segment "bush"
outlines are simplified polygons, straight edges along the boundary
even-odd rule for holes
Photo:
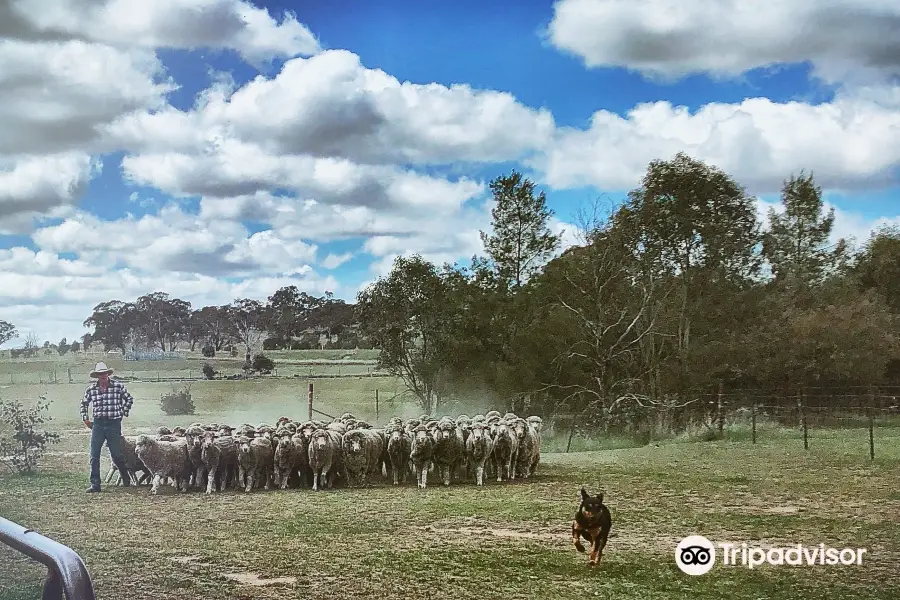
[[[160,402],[161,408],[166,415],[191,415],[195,414],[195,406],[193,402],[190,390],[190,385],[186,385],[180,390],[177,389],[170,393],[162,395]]]
[[[201,348],[201,352],[202,356],[207,358],[211,358],[215,357],[216,351],[214,346],[210,345],[206,345]]]
[[[269,350],[267,351],[277,350],[282,347],[288,345],[288,342],[280,338],[276,337],[268,337],[263,342],[263,350]]]
[[[209,363],[205,363],[202,368],[203,375],[209,380],[214,379],[216,373],[214,368]]]
[[[59,442],[59,434],[41,430],[40,426],[52,417],[44,414],[50,405],[49,401],[38,402],[33,408],[25,408],[19,400],[0,401],[0,420],[9,432],[0,438],[0,460],[9,469],[21,474],[29,474],[33,473],[41,456],[47,445]]]
[[[251,365],[252,371],[268,374],[276,367],[274,361],[263,354],[258,354],[253,357]]]

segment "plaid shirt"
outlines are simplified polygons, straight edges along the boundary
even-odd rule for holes
[[[90,385],[86,390],[80,409],[82,420],[88,420],[88,405],[93,404],[92,414],[93,418],[121,419],[123,416],[127,417],[132,406],[134,399],[121,382],[110,379],[107,390],[102,390],[97,382]]]

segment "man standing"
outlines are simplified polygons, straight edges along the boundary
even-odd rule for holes
[[[130,478],[122,453],[122,441],[121,424],[122,418],[128,416],[134,400],[121,382],[109,379],[113,371],[102,362],[98,362],[89,377],[98,379],[88,387],[81,403],[81,417],[86,427],[91,430],[90,449],[90,487],[85,491],[91,493],[100,492],[100,454],[105,440],[109,449],[112,460],[121,473],[123,486],[130,486]],[[92,404],[93,423],[88,417],[88,407]]]

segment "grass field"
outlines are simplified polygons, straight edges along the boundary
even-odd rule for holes
[[[758,444],[749,443],[749,430],[729,426],[726,441],[698,442],[693,435],[639,447],[633,439],[575,436],[571,449],[599,451],[565,453],[567,431],[548,431],[539,476],[526,483],[455,484],[448,489],[385,486],[314,493],[308,490],[180,495],[165,487],[160,497],[149,497],[147,489],[106,488],[101,496],[86,495],[88,432],[79,421],[78,406],[85,384],[0,386],[0,396],[33,399],[43,392],[52,403],[50,427],[63,435],[60,443],[51,448],[37,477],[0,476],[0,515],[68,544],[85,559],[100,598],[302,598],[328,596],[343,598],[426,597],[430,600],[556,598],[677,599],[900,598],[896,566],[900,558],[900,493],[897,486],[900,432],[887,421],[876,432],[876,461],[869,461],[867,429],[811,429],[809,450],[804,450],[800,432],[760,425]],[[305,419],[307,382],[303,379],[192,382],[197,416],[168,417],[159,410],[158,396],[180,384],[129,382],[137,402],[125,424],[127,434],[198,421],[238,424],[272,422],[282,415]],[[862,566],[746,567],[717,566],[710,574],[691,578],[675,568],[674,550],[679,538],[698,533],[714,541],[767,546],[797,545],[865,548],[869,551]],[[334,416],[347,410],[371,421],[418,414],[417,407],[388,400],[403,388],[392,378],[347,377],[314,381],[315,407]],[[604,490],[614,518],[613,533],[601,566],[591,569],[570,544],[569,529],[581,485]],[[0,600],[16,600],[38,596],[43,570],[0,545]],[[381,401],[375,418],[375,389]]]
[[[121,377],[149,380],[177,377],[188,379],[202,378],[202,366],[207,362],[217,371],[225,375],[233,375],[241,372],[243,356],[235,358],[222,354],[212,359],[204,358],[199,352],[183,353],[183,358],[178,360],[138,361],[127,361],[119,354],[104,354],[88,355],[80,354],[52,355],[40,354],[34,358],[0,359],[0,391],[4,385],[66,383],[70,374],[74,383],[88,383],[90,372],[97,361],[103,361]],[[379,374],[376,366],[377,352],[370,350],[298,350],[264,352],[276,363],[276,375],[284,377],[329,377]]]
[[[109,489],[99,496],[84,495],[85,472],[57,457],[50,472],[34,477],[0,478],[2,515],[70,545],[86,560],[100,598],[301,598],[327,596],[346,598],[425,597],[435,599],[607,598],[634,599],[802,598],[891,599],[900,597],[896,566],[900,556],[900,495],[895,482],[900,443],[891,443],[871,465],[857,440],[824,438],[807,452],[790,440],[775,440],[753,446],[742,442],[676,443],[599,452],[545,455],[537,479],[524,483],[430,487],[426,490],[378,486],[365,490],[301,491],[177,495],[168,487],[160,497],[149,497],[146,489]],[[681,537],[697,533],[715,541],[784,546],[800,544],[868,549],[862,566],[772,567],[717,566],[709,574],[691,578],[674,567],[674,547]],[[615,531],[600,566],[591,569],[570,544],[569,529],[580,486],[604,489],[613,514]],[[3,600],[35,597],[43,572],[0,548],[0,577]]]

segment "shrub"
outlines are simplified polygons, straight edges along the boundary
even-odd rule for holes
[[[181,390],[177,389],[170,393],[162,395],[160,402],[161,408],[166,415],[191,415],[195,414],[195,406],[193,402],[190,390],[190,385],[186,385]]]
[[[214,346],[210,345],[206,345],[201,348],[201,353],[203,357],[210,358],[215,357],[216,351]]]
[[[276,337],[267,337],[263,342],[263,350],[276,350],[287,344],[286,340]]]
[[[253,357],[251,365],[252,371],[269,374],[275,367],[274,361],[263,354],[258,354]]]
[[[19,400],[0,401],[0,420],[9,432],[0,438],[0,459],[9,469],[21,474],[29,474],[33,473],[41,456],[47,445],[59,442],[59,434],[42,430],[40,426],[52,418],[44,414],[50,406],[50,401],[41,401],[31,408],[25,408]]]
[[[209,380],[214,379],[216,373],[214,368],[209,363],[205,363],[202,368],[203,375]]]

